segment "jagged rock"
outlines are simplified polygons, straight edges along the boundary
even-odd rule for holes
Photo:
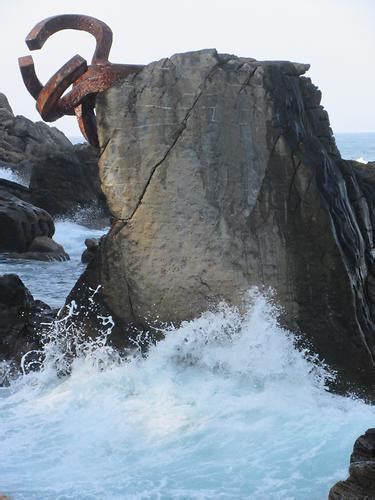
[[[99,244],[100,240],[99,238],[89,238],[85,240],[85,242],[86,248],[82,254],[81,258],[81,262],[86,264],[90,262],[95,256],[99,248]]]
[[[373,298],[367,293],[367,281],[374,262],[374,243],[369,201],[361,189],[357,173],[351,164],[341,159],[331,130],[327,113],[320,104],[321,93],[303,73],[308,66],[287,62],[264,62],[218,54],[213,49],[174,56],[148,65],[138,74],[98,95],[96,108],[101,152],[99,165],[102,184],[114,221],[108,235],[101,241],[99,250],[70,295],[82,306],[82,320],[91,336],[100,326],[95,316],[87,313],[91,291],[101,287],[96,296],[104,314],[111,314],[117,323],[114,339],[126,343],[125,329],[128,324],[151,330],[156,321],[177,323],[194,317],[222,299],[241,306],[250,286],[272,287],[284,311],[282,322],[309,342],[309,346],[338,373],[336,389],[355,390],[375,398]]]
[[[7,382],[7,377],[19,370],[23,356],[31,351],[36,351],[28,356],[27,363],[28,368],[37,367],[40,361],[40,351],[42,347],[41,340],[41,323],[52,322],[56,314],[49,306],[41,301],[34,300],[31,294],[17,275],[13,274],[0,275],[0,360],[1,364],[0,377],[0,385]],[[9,370],[5,370],[4,364],[9,366]]]
[[[100,187],[97,164],[98,154],[96,150],[88,144],[72,145],[61,131],[42,122],[35,123],[22,116],[15,116],[5,96],[0,93],[0,166],[6,167],[16,172],[18,176],[30,185],[30,202],[48,211],[52,216],[61,215],[71,215],[77,208],[88,207],[94,207],[101,213],[107,214],[105,199]]]
[[[338,482],[331,489],[329,495],[329,500],[343,500],[347,499],[368,500],[375,498],[375,428],[367,430],[365,434],[359,437],[354,444],[353,452],[350,459],[349,476],[347,480]]]

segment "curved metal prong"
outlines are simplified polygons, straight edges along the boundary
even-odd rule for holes
[[[48,18],[38,23],[30,32],[25,39],[26,43],[30,50],[36,50],[42,48],[47,39],[55,33],[61,30],[69,29],[85,31],[93,35],[96,40],[96,48],[92,60],[92,64],[100,64],[108,62],[108,58],[112,43],[112,32],[108,25],[96,18],[84,15],[72,14],[66,14],[64,15],[59,15]]]
[[[75,107],[75,112],[81,132],[87,141],[93,146],[98,148],[99,144],[97,131],[96,118],[94,110],[95,104],[95,96],[89,96],[84,99],[82,103]]]
[[[23,81],[27,89],[32,96],[37,100],[40,93],[43,88],[43,86],[36,75],[35,70],[34,62],[32,56],[23,56],[18,59],[20,69]]]
[[[62,107],[59,102],[60,98],[73,82],[83,74],[87,69],[87,61],[78,55],[75,55],[54,74],[40,92],[37,101],[37,109],[42,117],[46,121],[53,121],[66,114],[67,110]]]

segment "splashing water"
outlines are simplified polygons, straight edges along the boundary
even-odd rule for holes
[[[0,179],[3,179],[18,183],[25,186],[28,184],[10,168],[3,167],[0,167]]]
[[[56,374],[56,360],[59,355],[57,339],[51,341],[44,369],[37,373],[29,373],[0,392],[0,438],[3,451],[0,464],[0,490],[15,499],[66,499],[183,498],[322,499],[337,480],[346,476],[348,462],[354,439],[374,422],[375,409],[361,401],[330,394],[325,389],[326,382],[333,375],[295,348],[293,336],[278,326],[275,310],[264,296],[253,291],[245,315],[224,305],[176,328],[165,328],[165,339],[150,348],[147,358],[136,353],[121,361],[103,341],[85,348],[75,360],[70,377],[58,378]],[[109,332],[110,320],[102,331]]]

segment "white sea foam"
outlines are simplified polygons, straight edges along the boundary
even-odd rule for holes
[[[183,498],[321,499],[326,497],[330,486],[337,480],[345,477],[351,449],[355,438],[374,423],[375,409],[358,400],[336,396],[325,391],[326,380],[331,376],[325,368],[313,362],[295,348],[293,336],[278,326],[275,310],[266,298],[255,291],[250,295],[248,312],[241,316],[236,309],[221,305],[216,311],[203,314],[200,318],[166,330],[166,338],[151,348],[146,359],[136,352],[132,358],[120,361],[103,342],[82,351],[74,362],[71,375],[61,379],[57,378],[54,359],[58,356],[58,344],[52,342],[49,359],[43,371],[25,376],[8,389],[3,389],[0,401],[0,440],[4,451],[0,465],[0,490],[16,499]]]
[[[368,161],[363,158],[364,157],[360,157],[356,159],[356,161],[362,163],[367,164]]]

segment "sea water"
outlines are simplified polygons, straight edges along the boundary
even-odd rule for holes
[[[28,373],[13,382],[10,387],[0,389],[0,491],[16,499],[151,499],[156,498],[207,499],[323,499],[336,481],[346,477],[351,450],[355,439],[368,428],[375,425],[375,408],[357,399],[330,394],[326,389],[327,382],[333,375],[307,352],[296,349],[293,333],[282,329],[277,322],[278,311],[269,295],[250,289],[246,315],[223,304],[192,321],[183,323],[179,328],[164,327],[165,339],[152,347],[146,358],[136,351],[123,360],[102,342],[86,346],[73,364],[71,376],[58,377],[59,341],[53,337],[48,345],[45,365],[39,373]],[[36,298],[62,304],[72,284],[65,275],[82,272],[79,258],[84,238],[98,233],[71,222],[57,222],[57,239],[63,243],[73,258],[67,263],[30,263],[2,264],[1,272],[17,272],[24,278]],[[373,159],[370,144],[368,149],[352,151],[353,158]],[[43,266],[46,270],[44,288],[41,276]],[[60,278],[53,282],[55,271]]]

